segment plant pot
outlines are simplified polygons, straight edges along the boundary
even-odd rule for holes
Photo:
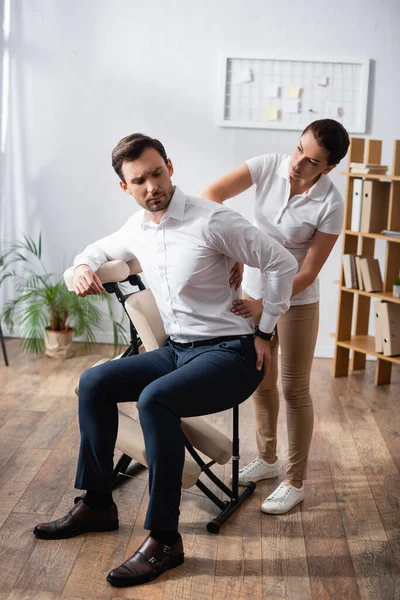
[[[58,331],[46,330],[44,338],[45,346],[45,354],[51,358],[66,359],[72,355],[71,349],[73,334],[73,329],[71,327],[66,331]]]
[[[399,285],[395,285],[394,283],[393,288],[393,297],[400,298],[400,283]]]

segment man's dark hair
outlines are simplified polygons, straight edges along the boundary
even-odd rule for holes
[[[301,135],[303,135],[309,131],[311,131],[317,143],[326,149],[329,153],[328,165],[337,165],[347,153],[350,142],[348,133],[341,123],[332,119],[321,119],[313,122],[306,127]]]
[[[122,173],[122,166],[124,162],[130,162],[139,158],[146,148],[154,148],[161,156],[166,164],[168,163],[167,155],[163,144],[158,140],[140,133],[135,133],[121,139],[112,151],[112,166],[119,177],[125,184],[126,182]]]

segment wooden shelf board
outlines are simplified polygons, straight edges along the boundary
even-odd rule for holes
[[[341,290],[346,291],[344,292],[354,293],[375,298],[386,301],[400,304],[400,298],[394,297],[392,292],[365,292],[367,291],[352,288],[348,288],[344,286],[341,286]],[[336,282],[339,283],[341,282]]]
[[[375,352],[375,341],[373,336],[352,336],[350,340],[340,341],[335,341],[338,346],[351,349],[361,353],[371,355],[384,360],[400,365],[400,356],[386,356],[380,353]]]
[[[372,233],[361,232],[357,232],[350,230],[344,230],[344,233],[350,235],[364,237],[374,239],[380,239],[391,242],[395,242],[400,243],[400,238],[397,238],[380,234]]]
[[[372,179],[373,180],[381,180],[400,181],[400,176],[398,176],[387,174],[383,175],[379,174],[365,174],[349,172],[341,172],[341,174],[346,175],[352,178]]]
[[[385,289],[391,291],[379,292],[369,292],[344,286],[343,274],[336,283],[340,290],[340,300],[338,310],[338,330],[342,339],[335,338],[336,350],[334,364],[334,377],[347,376],[349,367],[349,350],[352,350],[351,369],[356,370],[364,368],[366,354],[377,358],[375,385],[390,383],[392,363],[400,365],[400,356],[391,357],[375,352],[375,338],[367,335],[368,320],[373,309],[369,300],[363,300],[363,297],[389,302],[400,305],[400,298],[393,298],[391,285],[398,273],[400,252],[400,238],[381,234],[381,227],[376,227],[378,233],[353,231],[344,227],[343,252],[358,252],[367,256],[374,256],[375,240],[385,240],[386,254],[384,273]],[[400,140],[395,140],[392,173],[359,173],[351,172],[350,162],[365,162],[381,164],[382,140],[366,140],[362,138],[350,138],[349,164],[342,174],[346,176],[347,183],[345,209],[346,213],[346,222],[350,224],[349,218],[351,213],[355,179],[367,181],[383,181],[390,190],[387,223],[387,228],[400,229],[400,204],[397,202],[400,190]],[[351,336],[349,331],[353,331],[357,335]],[[357,302],[353,302],[356,294]]]

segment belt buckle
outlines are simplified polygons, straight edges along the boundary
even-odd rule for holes
[[[189,344],[188,348],[191,349],[195,347],[195,344],[196,343],[193,342],[189,343]]]

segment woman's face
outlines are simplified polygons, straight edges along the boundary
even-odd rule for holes
[[[328,165],[329,152],[317,143],[311,131],[308,131],[303,135],[294,149],[290,158],[289,169],[290,178],[294,180],[304,180],[308,181],[315,180],[321,174],[329,173],[336,165]]]

